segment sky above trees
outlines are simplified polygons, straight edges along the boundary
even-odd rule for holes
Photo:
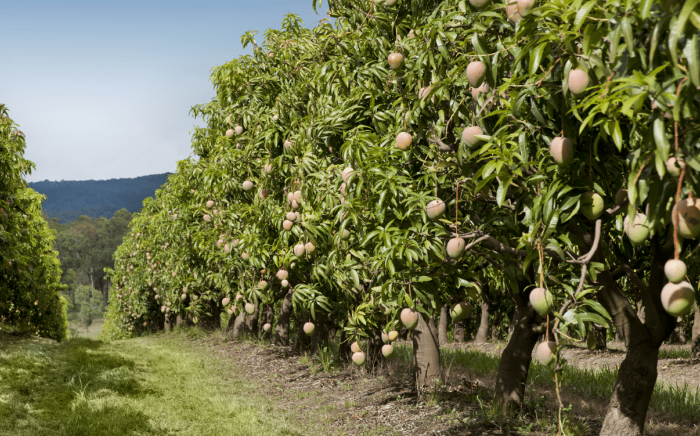
[[[0,40],[7,42],[0,77],[0,95],[27,137],[26,157],[37,164],[36,171],[26,180],[101,180],[175,171],[176,162],[190,154],[190,129],[204,124],[188,115],[192,105],[209,102],[216,94],[208,80],[210,69],[251,51],[241,48],[239,37],[245,30],[258,30],[260,40],[265,29],[278,27],[283,15],[289,12],[300,15],[307,26],[312,26],[325,16],[325,7],[316,14],[310,0],[261,0],[254,2],[235,0],[160,1],[154,0],[96,2],[75,0],[58,2],[28,0],[3,3],[3,14],[13,18],[0,25]]]

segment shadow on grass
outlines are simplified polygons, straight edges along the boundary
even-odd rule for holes
[[[163,434],[152,427],[147,416],[140,412],[119,404],[118,397],[123,396],[135,398],[159,393],[141,387],[135,362],[109,350],[103,350],[106,344],[100,341],[81,338],[76,338],[57,345],[53,344],[30,350],[20,344],[8,348],[0,360],[0,372],[4,375],[0,381],[0,396],[5,401],[0,401],[0,435],[102,435]]]

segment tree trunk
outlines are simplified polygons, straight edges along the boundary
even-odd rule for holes
[[[697,302],[697,296],[694,305],[694,318],[692,330],[691,343],[691,358],[696,359],[700,359],[700,309]]]
[[[289,323],[292,311],[292,297],[293,291],[290,289],[285,296],[283,301],[275,330],[274,337],[272,343],[277,346],[289,346]]]
[[[599,301],[612,317],[616,327],[622,331],[627,349],[626,356],[619,368],[617,378],[600,433],[601,436],[635,436],[643,434],[646,417],[657,376],[658,351],[661,345],[670,335],[676,327],[676,318],[667,314],[662,306],[660,295],[666,280],[663,269],[666,262],[673,254],[673,245],[670,240],[663,248],[660,244],[660,237],[657,233],[651,239],[652,253],[651,268],[647,285],[628,273],[637,283],[641,294],[644,319],[644,324],[607,269],[598,273],[598,284],[602,285],[596,294]],[[600,262],[605,262],[599,250],[594,259]]]
[[[345,362],[349,362],[351,358],[351,352],[349,342],[346,332],[343,325],[340,330],[340,345],[338,348],[338,356],[341,361]]]
[[[419,313],[417,326],[413,331],[414,376],[418,389],[425,386],[434,387],[434,379],[439,379],[440,375],[440,364],[439,341],[437,335],[437,328],[435,327],[434,318],[430,318],[427,323],[422,314]]]
[[[164,329],[166,332],[170,332],[172,328],[171,322],[170,319],[170,314],[168,313],[166,313],[164,321]]]
[[[296,346],[297,350],[301,353],[308,352],[310,348],[310,338],[303,330],[303,325],[310,319],[310,315],[308,311],[305,311],[297,317],[297,341]]]
[[[401,324],[400,328],[399,329],[399,339],[405,341],[409,340],[408,339],[408,335],[409,331]]]
[[[176,327],[180,327],[183,323],[183,318],[182,314],[178,313],[176,317]]]
[[[266,306],[264,314],[264,320],[262,323],[263,327],[265,325],[264,324],[268,323],[272,326],[274,323],[274,317],[273,304],[270,304]],[[263,330],[263,335],[267,334],[270,338],[271,341],[272,337],[272,333],[271,330],[268,330],[269,333],[265,333]]]
[[[487,302],[483,301],[481,303],[481,318],[479,327],[476,335],[475,342],[478,343],[483,343],[487,342],[488,332],[489,306]]]
[[[524,399],[526,383],[531,362],[533,349],[541,333],[535,329],[537,320],[536,312],[529,304],[529,292],[516,295],[516,307],[514,315],[513,332],[508,343],[501,356],[495,387],[495,398],[504,408],[508,407],[512,408],[520,405]]]
[[[592,336],[591,342],[589,348],[591,350],[603,350],[607,348],[607,329],[603,327],[594,324],[591,331],[587,334]],[[587,336],[587,343],[589,338]]]
[[[464,321],[460,321],[456,323],[453,323],[454,329],[454,342],[457,343],[464,343],[465,341],[465,334]]]
[[[677,329],[679,341],[682,345],[688,342],[687,331],[687,324],[686,322],[682,322],[682,318],[680,317],[676,320],[679,325],[678,329]]]
[[[500,337],[499,332],[500,324],[502,317],[502,315],[498,312],[497,312],[494,318],[494,320],[491,327],[491,335],[492,343],[496,343],[500,342]]]
[[[518,321],[518,312],[516,308],[512,317],[511,322],[508,328],[508,339],[509,341],[515,329],[515,327]]]
[[[255,309],[253,314],[249,314],[246,318],[245,323],[245,331],[250,335],[257,337],[257,333],[258,319],[260,314],[259,309],[259,304],[255,304]]]
[[[381,350],[384,344],[381,338],[381,329],[377,329],[373,331],[373,335],[365,341],[366,345],[362,348],[366,355],[366,362],[365,367],[371,370],[376,369],[380,364],[384,358],[381,352]]]
[[[628,349],[627,354],[620,366],[612,397],[609,404],[600,435],[605,436],[634,436],[643,434],[646,416],[657,376],[658,348],[652,345],[648,340],[636,345],[631,345]]]
[[[208,300],[206,304],[211,314],[207,315],[203,314],[200,318],[200,325],[204,328],[208,330],[213,330],[221,328],[221,307],[219,302],[215,300]]]
[[[322,310],[317,310],[319,311],[315,311],[316,319],[312,321],[315,325],[315,330],[313,334],[310,339],[310,352],[315,355],[321,347],[322,348],[328,341],[328,316],[326,312]]]
[[[637,316],[643,325],[645,322],[645,311],[644,304],[642,300],[641,300],[637,302]]]
[[[441,346],[446,345],[448,341],[447,337],[448,321],[448,310],[447,303],[441,307],[438,329],[438,333],[439,345]]]
[[[619,328],[615,328],[615,341],[618,342],[624,342],[625,340],[623,336],[622,337],[622,333]]]
[[[232,329],[232,335],[234,338],[240,336],[240,335],[243,330],[243,326],[244,328],[246,314],[244,310],[241,310],[241,311],[237,317],[235,318]]]

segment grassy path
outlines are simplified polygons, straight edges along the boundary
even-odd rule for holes
[[[0,332],[0,435],[27,436],[70,436],[181,435],[289,435],[306,434],[294,430],[295,424],[288,419],[289,415],[276,409],[271,402],[255,393],[256,387],[226,361],[209,353],[200,352],[182,335],[162,335],[108,343],[87,339],[73,339],[60,344],[48,340],[17,338]]]

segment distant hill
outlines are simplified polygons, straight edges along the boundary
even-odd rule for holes
[[[46,181],[28,183],[30,187],[38,192],[47,196],[46,201],[42,204],[43,212],[51,218],[59,218],[63,224],[74,221],[80,216],[85,215],[94,218],[104,217],[111,218],[118,209],[126,208],[131,214],[142,209],[142,202],[145,198],[154,196],[156,190],[166,183],[169,173],[131,178],[100,180],[68,181]]]

